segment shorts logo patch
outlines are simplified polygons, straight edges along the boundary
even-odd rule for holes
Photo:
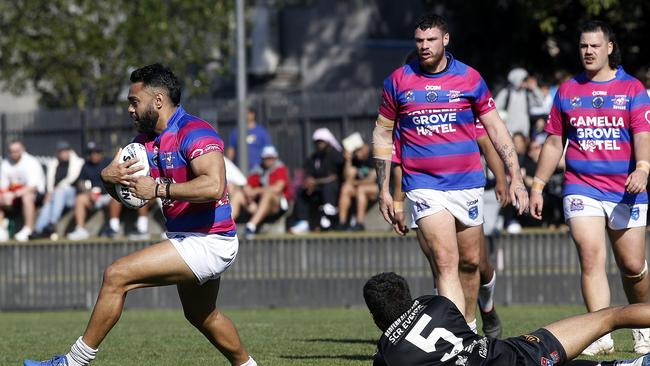
[[[526,334],[521,336],[527,341],[533,343],[533,342],[540,343],[540,340],[538,336]]]
[[[560,359],[559,358],[559,353],[556,351],[554,351],[550,353],[550,355],[554,363],[558,363]]]
[[[630,215],[631,219],[636,221],[637,220],[639,219],[640,214],[639,207],[636,207],[632,206],[631,208]]]
[[[425,210],[430,208],[430,207],[426,201],[422,200],[418,201],[416,201],[415,204],[417,212],[421,212]]]
[[[552,359],[548,359],[544,357],[541,357],[540,364],[542,366],[553,366],[554,364],[553,360]]]
[[[584,210],[584,205],[582,199],[576,198],[572,198],[570,201],[570,208],[569,208],[571,212],[580,211]]]
[[[469,218],[473,220],[477,218],[478,216],[478,206],[473,206],[468,209]]]

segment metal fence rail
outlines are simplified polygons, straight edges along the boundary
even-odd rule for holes
[[[228,307],[246,307],[301,306],[310,307],[363,305],[361,287],[371,275],[384,271],[394,271],[405,276],[409,281],[414,295],[430,293],[432,284],[429,267],[418,246],[415,237],[402,238],[385,235],[366,235],[362,236],[333,237],[273,238],[241,242],[237,260],[224,276],[218,304]],[[146,246],[149,242],[102,241],[85,243],[69,242],[15,244],[0,244],[0,310],[56,309],[65,308],[90,308],[94,303],[101,282],[103,271],[114,259]],[[582,303],[579,276],[579,266],[576,251],[568,235],[550,233],[504,236],[497,239],[495,261],[498,272],[496,301],[500,303],[538,303],[567,304]],[[175,287],[136,289],[127,296],[127,307],[179,307]],[[618,303],[626,302],[611,253],[609,253],[608,266],[613,301]]]

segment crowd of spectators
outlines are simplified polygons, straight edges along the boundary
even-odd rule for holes
[[[247,114],[248,177],[244,177],[236,166],[238,137],[236,129],[229,135],[226,152],[228,177],[233,216],[243,227],[242,231],[247,238],[253,238],[266,222],[273,222],[285,215],[288,220],[287,231],[296,234],[328,230],[365,231],[365,215],[377,198],[378,190],[370,146],[356,132],[341,144],[328,128],[317,128],[312,135],[313,153],[306,158],[302,167],[291,172],[283,162],[265,127],[258,123],[256,113],[251,109]],[[84,240],[92,235],[86,227],[89,212],[104,209],[108,218],[97,235],[115,237],[121,230],[121,205],[106,192],[99,175],[110,160],[99,146],[92,142],[86,146],[85,159],[79,156],[65,140],[57,143],[55,157],[44,163],[28,153],[22,141],[14,140],[8,144],[7,156],[0,165],[0,241],[8,240],[11,231],[17,241],[58,236],[57,224],[66,210],[73,210],[75,228],[66,235],[69,240]],[[558,85],[569,77],[568,73],[558,72],[553,83],[542,82],[522,68],[514,68],[507,75],[508,84],[496,94],[495,104],[512,135],[525,183],[530,189],[542,145],[547,137],[544,128]],[[521,233],[523,227],[540,226],[553,230],[567,230],[563,216],[561,191],[564,165],[562,161],[545,189],[544,219],[540,222],[525,216],[516,216],[511,206],[501,210],[496,229],[513,234]],[[150,204],[139,210],[132,238],[148,237]],[[650,94],[650,71],[640,78],[646,81]],[[20,230],[9,222],[21,224]],[[8,214],[18,219],[9,221]]]

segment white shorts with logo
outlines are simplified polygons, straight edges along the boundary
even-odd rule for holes
[[[199,283],[202,284],[210,280],[219,278],[222,273],[232,265],[238,253],[238,240],[237,236],[229,237],[216,234],[190,233],[188,232],[167,232],[166,236],[174,246],[195,275]]]
[[[484,187],[471,189],[443,191],[430,189],[416,189],[405,193],[411,205],[412,222],[416,222],[421,218],[432,215],[445,209],[449,211],[459,222],[466,226],[480,226],[483,222],[483,195]]]
[[[566,195],[563,200],[564,215],[567,222],[574,217],[606,217],[608,227],[614,230],[619,230],[629,228],[646,226],[648,205],[646,204],[630,204],[601,201],[586,196],[578,195]]]

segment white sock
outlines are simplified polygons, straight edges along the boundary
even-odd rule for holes
[[[255,360],[251,357],[249,355],[249,357],[248,361],[241,365],[239,366],[257,366],[257,364]]]
[[[493,297],[496,280],[496,273],[497,272],[493,271],[493,275],[491,281],[488,283],[479,287],[478,298],[479,305],[483,313],[488,312],[492,310],[493,306]]]
[[[138,218],[136,224],[136,230],[140,233],[147,233],[148,231],[148,217],[146,216],[138,216]]]
[[[246,223],[246,228],[254,232],[256,231],[256,225],[249,222],[250,223]]]
[[[70,351],[66,356],[67,361],[69,366],[84,366],[88,365],[91,361],[95,359],[98,350],[90,347],[83,342],[82,337],[79,337],[77,341],[73,344]]]
[[[120,219],[118,218],[110,218],[109,221],[109,225],[112,230],[116,232],[119,232],[120,228]]]
[[[473,332],[477,334],[477,321],[475,318],[474,320],[468,323],[467,324],[470,329]]]

